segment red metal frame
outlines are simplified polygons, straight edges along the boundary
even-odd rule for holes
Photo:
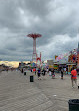
[[[28,34],[27,36],[31,38],[33,38],[33,52],[32,61],[35,61],[37,63],[37,59],[38,57],[37,58],[36,47],[36,40],[37,38],[43,36],[40,34],[35,34],[37,33],[33,34]],[[40,60],[40,64],[41,62],[41,58],[39,59],[38,60]],[[40,57],[41,57],[41,56],[40,55]]]
[[[39,58],[36,53],[36,57],[36,65],[38,60],[40,61],[40,66],[41,64],[41,51],[40,53],[40,57]]]

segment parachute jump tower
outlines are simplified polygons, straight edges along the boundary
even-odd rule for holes
[[[36,39],[42,36],[41,34],[35,34],[37,33],[33,34],[28,34],[27,36],[33,39],[33,50],[32,61],[37,63],[38,59],[40,62],[41,65],[41,54],[40,52],[40,57],[37,57],[36,48]]]

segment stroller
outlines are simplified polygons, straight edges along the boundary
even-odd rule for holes
[[[54,68],[51,72],[52,78],[53,80],[55,77]]]

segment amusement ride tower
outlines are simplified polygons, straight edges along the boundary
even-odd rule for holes
[[[33,51],[32,60],[33,62],[37,62],[38,58],[40,61],[41,63],[41,56],[39,57],[37,57],[36,48],[36,40],[37,38],[43,36],[40,34],[35,34],[37,33],[33,34],[28,34],[27,36],[33,39]]]

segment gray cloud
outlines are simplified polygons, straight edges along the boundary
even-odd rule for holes
[[[32,51],[33,41],[32,39],[27,37],[27,34],[32,33],[38,33],[42,34],[42,37],[37,39],[37,53],[42,52],[42,58],[44,59],[48,59],[53,58],[55,54],[59,54],[67,52],[73,49],[73,48],[77,48],[77,41],[78,43],[77,36],[79,24],[79,11],[78,13],[79,2],[78,0],[74,1],[74,0],[33,0],[15,0],[17,1],[11,0],[0,0],[0,58],[2,58],[4,60],[24,60],[31,60],[32,56]]]

